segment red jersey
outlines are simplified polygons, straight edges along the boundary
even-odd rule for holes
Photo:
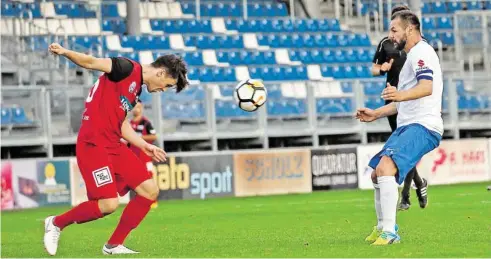
[[[133,129],[138,135],[143,136],[148,135],[152,135],[156,134],[156,132],[151,123],[146,117],[142,116],[142,117],[139,121],[132,120],[130,123]],[[138,148],[130,145],[129,143],[128,145],[130,148],[142,161],[147,162],[152,161],[151,157],[148,156],[144,153]],[[146,141],[150,143],[152,142]]]
[[[112,58],[112,68],[111,73],[105,73],[99,78],[91,89],[86,100],[85,107],[83,114],[81,127],[78,136],[78,141],[88,142],[98,146],[109,147],[116,147],[121,145],[120,140],[122,138],[121,129],[122,124],[125,119],[128,112],[132,110],[137,101],[142,90],[143,79],[142,76],[142,68],[140,64],[134,61],[120,57],[118,58]]]

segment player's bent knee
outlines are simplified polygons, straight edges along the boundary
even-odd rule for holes
[[[119,205],[119,199],[117,198],[111,198],[107,199],[103,199],[98,202],[101,213],[105,215],[113,213],[118,207]]]
[[[397,172],[397,168],[395,164],[391,158],[387,156],[383,156],[378,165],[376,169],[376,174],[378,177],[383,176],[395,176]]]
[[[135,192],[139,195],[151,200],[157,200],[159,194],[159,190],[154,180],[152,179],[148,179],[139,185],[135,190]]]

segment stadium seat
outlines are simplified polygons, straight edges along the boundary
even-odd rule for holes
[[[442,29],[453,29],[453,26],[452,17],[447,17],[443,16],[445,17],[439,17],[437,20],[437,28]]]
[[[447,4],[447,9],[449,13],[454,13],[456,11],[462,10],[462,3],[458,1],[453,1],[448,3]]]
[[[422,25],[423,29],[428,30],[432,30],[436,28],[436,23],[433,17],[424,17],[423,20]]]
[[[2,107],[1,110],[1,125],[3,126],[11,124],[12,120],[12,114],[11,109],[4,107]]]
[[[424,14],[428,14],[432,12],[432,10],[430,4],[430,3],[422,1],[421,2],[421,12]]]
[[[467,9],[470,10],[481,10],[482,8],[482,6],[481,1],[477,1],[473,0],[475,1],[468,1],[467,4]]]
[[[435,13],[442,14],[447,12],[445,2],[441,1],[431,2],[431,7],[432,13]]]
[[[12,119],[12,123],[15,124],[24,124],[22,125],[28,124],[32,124],[33,122],[29,119],[26,117],[25,110],[21,107],[15,107],[11,108]]]

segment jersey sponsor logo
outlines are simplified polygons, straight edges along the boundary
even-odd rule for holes
[[[97,187],[100,187],[113,182],[113,180],[109,169],[107,166],[93,171],[93,176]]]
[[[132,110],[133,108],[133,107],[128,99],[124,96],[120,96],[120,101],[122,106],[121,107],[124,111],[128,112]]]
[[[132,93],[135,91],[136,87],[136,82],[133,81],[130,85],[129,88],[129,92]]]
[[[423,60],[419,60],[418,63],[418,65],[421,69],[424,65],[425,67],[425,62]]]

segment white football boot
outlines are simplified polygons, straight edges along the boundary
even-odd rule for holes
[[[45,219],[45,227],[44,242],[44,246],[46,250],[50,255],[54,256],[57,252],[58,244],[61,232],[60,228],[56,227],[53,222],[53,221],[55,217],[54,216],[50,216]]]
[[[132,250],[122,245],[120,245],[110,248],[106,245],[104,245],[102,249],[103,254],[105,255],[109,255],[126,254],[139,254],[139,252],[135,251]]]

